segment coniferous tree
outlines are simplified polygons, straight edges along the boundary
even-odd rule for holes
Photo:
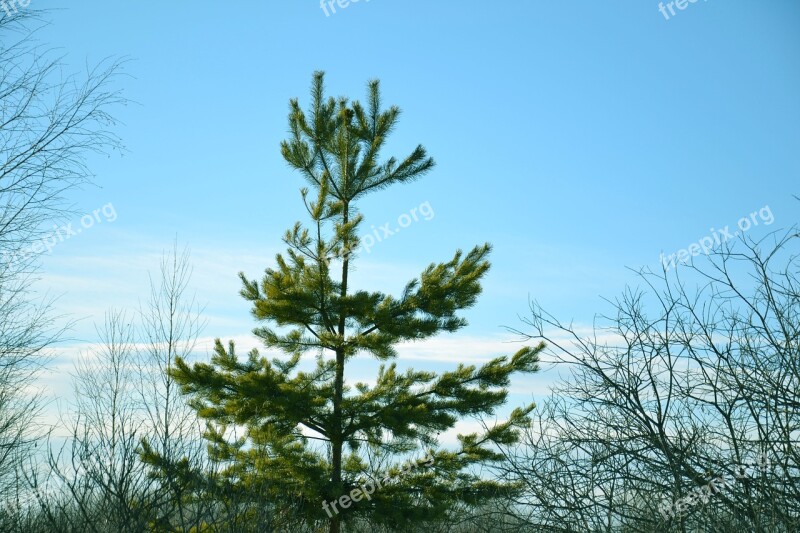
[[[455,332],[467,324],[457,313],[473,305],[481,290],[480,281],[489,268],[489,244],[478,246],[467,253],[457,252],[451,260],[429,266],[397,296],[352,289],[351,279],[362,218],[356,203],[366,194],[417,179],[433,169],[434,163],[421,145],[403,160],[380,160],[380,152],[398,120],[399,108],[381,109],[378,81],[369,82],[367,104],[324,97],[323,73],[314,74],[311,107],[307,115],[294,98],[290,103],[290,138],[282,143],[281,153],[290,166],[301,173],[311,188],[301,191],[311,222],[308,228],[298,222],[283,236],[288,249],[259,282],[242,277],[242,296],[253,303],[253,316],[265,325],[254,330],[266,347],[286,355],[268,361],[255,350],[240,359],[232,342],[226,346],[218,340],[210,364],[188,365],[178,357],[172,374],[210,429],[207,434],[214,457],[230,465],[225,474],[233,492],[265,496],[277,514],[311,525],[328,519],[330,532],[339,532],[343,522],[360,520],[383,524],[398,530],[445,516],[455,506],[514,491],[517,487],[480,478],[470,467],[501,459],[493,444],[514,442],[533,405],[515,409],[507,421],[478,434],[461,435],[459,449],[440,449],[436,438],[462,418],[490,415],[505,402],[511,374],[536,372],[541,346],[523,348],[510,357],[499,357],[479,367],[460,365],[452,372],[398,371],[394,362],[398,342],[424,340],[442,332]],[[347,382],[345,365],[357,354],[369,354],[382,363],[374,386]],[[424,462],[378,469],[374,460],[393,461],[427,453]],[[301,355],[315,353],[316,367],[310,371],[300,370]]]

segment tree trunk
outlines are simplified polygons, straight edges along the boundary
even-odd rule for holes
[[[341,481],[342,468],[343,430],[341,406],[343,391],[345,356],[344,348],[338,348],[336,352],[336,373],[333,406],[334,430],[337,434],[331,438],[332,450],[332,470],[331,479],[337,499],[342,490]],[[344,242],[345,248],[342,267],[342,281],[340,294],[343,299],[347,294],[349,259],[349,242]],[[329,533],[340,533],[340,518],[339,513],[334,513],[330,523]],[[341,309],[338,326],[338,334],[343,342],[345,334],[345,311]],[[347,224],[349,217],[349,206],[345,203],[343,215],[343,224]]]
[[[336,437],[331,439],[332,447],[332,469],[331,480],[334,487],[334,494],[339,498],[341,491],[342,455],[343,444],[341,430],[342,432],[341,403],[343,394],[344,356],[343,350],[337,350],[336,356],[337,366],[335,382],[334,403],[334,414]],[[338,513],[334,513],[331,519],[329,533],[340,533],[340,517]]]

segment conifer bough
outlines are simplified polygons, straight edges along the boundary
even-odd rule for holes
[[[510,357],[499,357],[481,366],[461,366],[440,375],[430,371],[396,370],[397,343],[427,339],[443,331],[455,332],[467,324],[458,312],[473,305],[481,291],[480,281],[489,268],[489,244],[480,245],[445,262],[430,265],[397,296],[351,288],[350,280],[362,217],[356,201],[367,194],[420,178],[435,166],[421,145],[405,158],[380,160],[380,153],[400,114],[397,106],[382,110],[378,81],[369,82],[367,104],[325,97],[323,73],[313,75],[310,110],[304,112],[295,98],[290,103],[290,138],[281,143],[281,155],[309,184],[300,191],[310,219],[308,226],[297,222],[283,237],[288,248],[260,280],[248,280],[242,273],[242,296],[253,303],[252,313],[262,325],[253,331],[268,348],[285,354],[270,361],[255,350],[240,359],[232,341],[226,347],[218,338],[211,362],[189,365],[178,357],[173,375],[209,428],[207,434],[214,457],[228,465],[223,474],[230,486],[253,496],[253,507],[266,505],[295,525],[318,526],[328,520],[330,532],[339,532],[343,521],[379,524],[401,530],[444,518],[459,503],[471,504],[515,492],[518,487],[478,477],[470,467],[502,459],[493,444],[516,442],[519,427],[528,424],[533,404],[514,409],[509,418],[479,434],[460,435],[458,450],[439,449],[437,437],[463,418],[491,415],[506,402],[511,374],[537,372],[540,346],[523,348]],[[385,463],[398,464],[403,457],[422,452],[433,454],[436,466],[413,473],[330,518],[322,511],[322,502],[337,500],[357,487],[357,481],[385,474]],[[381,362],[374,387],[345,380],[346,363],[357,354],[369,354]],[[310,372],[299,369],[302,354],[316,355],[316,365]],[[244,437],[229,439],[232,428],[245,428]]]

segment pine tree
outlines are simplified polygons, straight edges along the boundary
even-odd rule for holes
[[[368,83],[368,104],[324,97],[323,73],[314,74],[311,105],[307,115],[294,98],[290,103],[290,138],[281,144],[282,157],[309,182],[301,192],[311,222],[308,227],[298,222],[283,237],[288,252],[275,256],[276,267],[267,269],[262,280],[248,280],[242,273],[242,296],[253,303],[252,313],[262,325],[253,331],[267,348],[285,354],[270,361],[255,350],[240,359],[232,342],[226,346],[218,339],[211,362],[188,365],[178,358],[172,374],[209,426],[207,434],[215,457],[230,465],[225,474],[236,490],[265,495],[279,513],[295,512],[295,518],[310,524],[328,520],[330,533],[340,531],[341,523],[359,518],[401,529],[444,516],[456,503],[477,503],[488,497],[513,491],[516,487],[478,477],[470,467],[501,459],[492,443],[514,443],[533,405],[515,409],[508,420],[480,434],[461,435],[459,450],[439,448],[437,437],[462,418],[490,415],[506,401],[510,375],[537,371],[540,346],[523,348],[510,357],[499,357],[479,367],[462,365],[440,375],[428,371],[396,370],[397,343],[428,339],[441,332],[455,332],[467,324],[457,313],[473,305],[481,290],[480,281],[489,268],[489,244],[478,246],[465,254],[458,250],[450,261],[428,266],[418,279],[411,280],[399,296],[352,289],[351,279],[363,218],[356,205],[364,195],[420,178],[435,166],[421,145],[403,160],[380,160],[380,153],[400,114],[397,106],[382,111],[378,80]],[[368,354],[381,362],[375,386],[347,383],[345,366],[356,354]],[[317,362],[312,372],[299,369],[303,354],[314,354]],[[407,462],[402,470],[397,460],[425,454],[424,462]],[[394,461],[394,465],[378,471],[375,460]],[[244,428],[243,435],[231,439],[232,428]]]

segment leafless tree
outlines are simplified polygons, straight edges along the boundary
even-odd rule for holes
[[[167,372],[176,356],[191,357],[203,324],[201,310],[187,293],[191,275],[188,252],[179,253],[176,244],[171,253],[163,256],[159,277],[150,280],[150,297],[135,316],[141,321],[138,327],[122,312],[110,312],[99,332],[98,348],[87,353],[78,363],[75,378],[75,403],[67,424],[71,434],[67,444],[51,452],[48,476],[31,469],[27,479],[37,494],[47,495],[39,501],[42,516],[51,531],[140,531],[147,527],[168,531],[188,531],[212,522],[218,510],[213,501],[196,497],[199,487],[194,472],[207,471],[211,466],[205,453],[201,427]]]
[[[141,379],[139,392],[150,434],[142,441],[143,459],[151,465],[159,482],[162,497],[158,498],[158,518],[160,526],[187,531],[193,527],[199,528],[203,521],[208,521],[215,510],[209,501],[194,497],[197,486],[193,471],[205,470],[209,466],[202,437],[202,425],[169,373],[176,357],[191,358],[204,325],[202,310],[193,296],[188,293],[191,277],[189,250],[178,251],[177,241],[170,253],[164,255],[160,267],[160,277],[150,280],[150,298],[140,309],[141,329],[141,340],[137,362]]]
[[[119,92],[111,88],[121,66],[119,62],[105,62],[80,77],[64,75],[62,58],[41,47],[35,39],[35,24],[41,23],[41,13],[29,10],[10,14],[0,11],[0,137],[0,246],[6,263],[27,263],[26,258],[42,252],[33,246],[42,236],[50,233],[52,223],[69,211],[64,193],[87,182],[92,177],[85,158],[90,153],[103,153],[120,148],[119,139],[110,131],[115,122],[108,109],[125,102]]]
[[[631,289],[611,303],[616,313],[600,317],[588,333],[563,323],[534,304],[525,337],[547,341],[551,357],[570,371],[540,408],[523,446],[507,450],[509,459],[499,475],[525,484],[527,496],[514,504],[532,527],[565,532],[592,531],[725,531],[786,532],[800,529],[800,476],[797,445],[800,434],[800,267],[797,253],[800,235],[796,227],[786,232],[775,232],[757,241],[746,239],[716,248],[708,257],[671,272],[640,271],[641,289]]]
[[[109,151],[120,147],[119,141],[110,131],[115,123],[108,110],[123,101],[119,93],[110,88],[120,69],[120,63],[106,62],[82,77],[66,76],[63,71],[63,60],[35,41],[35,27],[43,22],[42,13],[29,9],[14,11],[0,10],[0,496],[0,500],[10,495],[19,500],[17,469],[35,435],[34,417],[38,403],[31,384],[46,350],[64,330],[56,327],[49,300],[37,297],[33,290],[38,258],[54,239],[50,226],[71,211],[64,195],[68,190],[87,182],[90,176],[85,157],[88,153]]]
[[[107,314],[103,326],[97,329],[101,340],[97,348],[85,353],[77,363],[74,379],[75,404],[64,423],[70,430],[70,437],[64,445],[50,450],[48,475],[45,483],[39,483],[35,472],[29,472],[31,484],[39,494],[48,494],[46,501],[40,501],[43,513],[49,518],[52,530],[111,532],[142,532],[152,515],[152,496],[154,485],[139,457],[139,440],[147,434],[137,393],[138,376],[135,361],[135,337],[133,325],[124,313],[111,311]]]

